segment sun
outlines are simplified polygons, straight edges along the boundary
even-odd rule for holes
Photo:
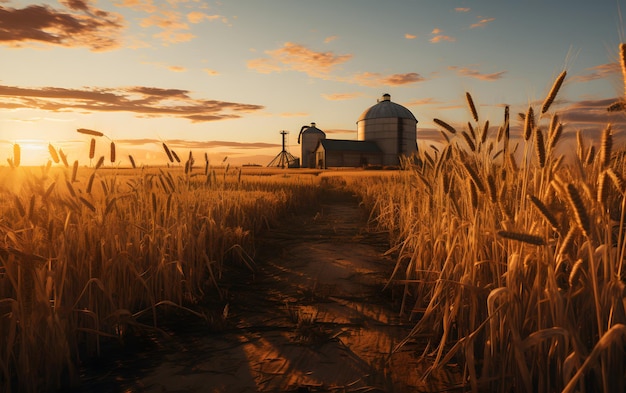
[[[19,146],[19,154],[20,166],[39,166],[45,164],[49,158],[47,147],[47,142],[42,140],[34,139],[19,139],[13,144]],[[16,150],[14,146],[13,153],[8,157],[12,160],[15,160]]]

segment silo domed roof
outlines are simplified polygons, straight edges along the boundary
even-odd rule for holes
[[[298,144],[300,144],[301,138],[305,133],[308,136],[306,137],[311,136],[315,134],[319,134],[323,137],[325,138],[325,133],[321,130],[316,127],[316,123],[312,122],[310,126],[302,126],[302,127],[298,136]]]
[[[325,135],[325,133],[321,130],[316,127],[316,123],[312,121],[311,125],[305,128],[303,126],[304,130],[301,132],[309,134],[316,133],[320,133]]]
[[[410,110],[399,104],[390,101],[390,94],[384,94],[377,104],[373,105],[362,113],[357,122],[368,119],[383,118],[406,118],[415,120],[417,123],[417,120]]]

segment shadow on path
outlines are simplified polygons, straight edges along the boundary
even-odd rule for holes
[[[400,318],[391,296],[381,290],[395,263],[383,254],[387,245],[386,235],[367,231],[367,215],[354,197],[346,193],[328,189],[318,210],[301,212],[285,219],[281,224],[258,237],[257,270],[254,274],[242,271],[231,272],[224,285],[228,306],[209,327],[206,322],[182,316],[178,322],[165,327],[172,336],[167,340],[155,333],[142,338],[146,345],[117,358],[100,360],[98,367],[84,368],[81,392],[263,392],[361,391],[384,392],[425,390],[419,376],[424,369],[417,360],[420,350],[411,344],[390,356],[391,349],[408,334],[414,324]]]

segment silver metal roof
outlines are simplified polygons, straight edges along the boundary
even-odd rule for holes
[[[362,113],[357,122],[368,119],[387,118],[403,118],[412,119],[417,122],[417,120],[410,110],[399,104],[392,102],[389,94],[384,94],[377,104],[373,105]]]

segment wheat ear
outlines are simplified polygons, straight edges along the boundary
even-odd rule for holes
[[[550,91],[543,104],[541,111],[542,114],[548,111],[549,108],[553,102],[566,76],[566,72],[564,69],[557,78],[554,83]]]

